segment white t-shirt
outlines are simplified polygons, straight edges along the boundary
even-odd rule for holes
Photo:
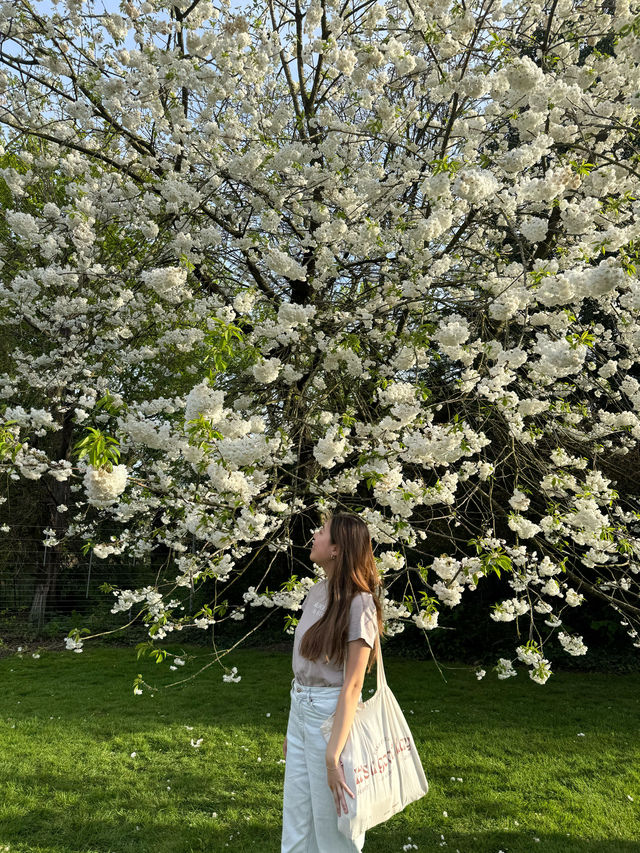
[[[301,656],[299,652],[301,640],[307,629],[321,618],[326,609],[327,591],[327,582],[325,578],[311,588],[302,606],[302,614],[295,629],[292,667],[295,678],[301,684],[307,686],[319,686],[334,687],[343,685],[343,666],[333,662],[313,661]],[[371,593],[357,593],[352,600],[350,607],[350,616],[347,642],[362,638],[373,649],[378,629],[375,604]]]

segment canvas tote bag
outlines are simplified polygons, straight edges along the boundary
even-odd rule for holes
[[[397,701],[387,683],[383,665],[379,638],[377,638],[377,691],[371,698],[358,705],[350,733],[341,756],[346,784],[355,795],[355,799],[345,796],[349,813],[338,816],[338,829],[348,838],[355,839],[370,828],[385,821],[428,792],[428,785],[412,734]],[[328,743],[334,720],[334,713],[322,723],[321,730]]]

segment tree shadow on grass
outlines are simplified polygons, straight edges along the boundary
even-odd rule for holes
[[[451,831],[437,832],[430,828],[418,827],[407,821],[401,831],[396,824],[395,818],[389,824],[375,827],[368,833],[363,853],[389,853],[396,850],[401,851],[411,843],[417,845],[418,851],[440,851],[446,853],[497,853],[501,850],[505,853],[640,853],[640,836],[635,839],[593,839],[558,833],[546,833],[497,831],[486,833],[478,832],[471,834]]]
[[[201,790],[209,781],[193,774],[175,774],[174,788],[202,792],[171,802],[168,796],[160,796],[153,802],[153,791],[146,791],[146,797],[138,798],[135,790],[106,794],[98,779],[86,780],[79,766],[77,778],[38,773],[16,773],[10,781],[9,774],[0,774],[0,787],[11,781],[37,800],[37,809],[11,807],[0,829],[0,844],[9,844],[9,850],[37,850],[70,853],[207,853],[214,851],[245,850],[259,853],[279,850],[281,829],[280,814],[265,806],[265,800],[278,801],[282,787],[282,774],[267,770],[261,779],[259,789],[230,780],[218,778],[218,785],[207,792]]]
[[[123,804],[112,804],[118,813],[111,818],[95,815],[79,819],[72,808],[64,810],[43,805],[36,814],[15,815],[8,827],[2,827],[0,841],[9,844],[11,850],[65,853],[225,853],[230,850],[254,853],[280,853],[280,820],[265,821],[260,815],[261,800],[244,792],[242,797],[243,807],[234,826],[221,827],[212,816],[195,822],[193,812],[184,815],[157,813],[151,821],[143,822]],[[594,839],[574,837],[559,833],[499,832],[470,834],[450,831],[442,834],[404,822],[401,830],[394,820],[388,824],[376,827],[368,833],[363,853],[390,853],[408,848],[409,843],[417,845],[418,851],[441,851],[452,853],[538,853],[640,853],[640,841],[631,839]],[[235,802],[220,796],[218,808],[235,807]],[[245,812],[255,815],[245,821]]]

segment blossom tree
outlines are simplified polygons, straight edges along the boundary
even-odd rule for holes
[[[411,0],[341,4],[326,0],[247,3],[242,10],[201,0],[122,2],[116,12],[69,0],[47,9],[27,0],[0,3],[0,120],[4,136],[4,180],[12,198],[3,239],[2,308],[4,321],[37,342],[37,359],[18,347],[0,385],[4,408],[2,464],[9,477],[60,479],[69,489],[48,540],[53,547],[67,536],[82,536],[100,557],[170,548],[172,577],[140,589],[115,589],[114,613],[135,608],[154,642],[191,627],[204,630],[223,618],[217,591],[242,580],[253,560],[268,557],[263,583],[244,589],[244,604],[296,611],[313,578],[303,577],[306,541],[321,512],[344,507],[360,513],[370,526],[387,589],[385,616],[390,634],[412,621],[424,632],[495,572],[504,574],[510,597],[496,602],[487,618],[516,623],[514,656],[497,662],[498,677],[512,676],[517,657],[542,684],[552,671],[543,646],[554,633],[568,654],[585,654],[586,644],[571,630],[571,612],[592,596],[608,601],[637,647],[640,618],[637,458],[640,433],[640,287],[638,276],[640,18],[628,3]],[[211,590],[211,604],[186,615],[183,594],[196,584]],[[35,439],[66,428],[70,439],[53,454]],[[275,593],[266,591],[270,573],[287,565],[291,578]],[[120,535],[99,542],[100,519],[119,524]],[[78,632],[66,644],[81,651]]]

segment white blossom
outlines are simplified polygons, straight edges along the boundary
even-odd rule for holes
[[[34,217],[30,214],[17,211],[9,211],[6,215],[7,222],[10,228],[19,236],[25,239],[34,240],[38,237],[39,231],[38,225]]]
[[[116,465],[109,468],[105,466],[98,468],[89,465],[85,474],[84,481],[88,501],[95,506],[101,508],[112,504],[124,491],[127,485],[128,473],[126,465]]]
[[[580,606],[584,600],[584,595],[578,593],[572,588],[568,588],[565,594],[566,603],[572,607]]]
[[[552,596],[558,596],[561,594],[560,587],[557,581],[553,578],[549,578],[546,582],[541,588],[541,591],[546,594]]]
[[[253,366],[252,370],[254,376],[258,382],[268,384],[275,381],[278,378],[282,365],[279,359],[275,358],[271,358],[269,359],[265,359],[261,362]]]
[[[572,636],[568,635],[564,632],[560,631],[557,636],[564,650],[569,654],[573,656],[578,656],[586,654],[587,650],[587,646],[583,642],[581,636]]]
[[[542,657],[529,671],[529,675],[532,680],[539,684],[544,685],[552,673],[550,667],[549,661]]]
[[[319,440],[313,450],[313,455],[321,466],[326,468],[330,468],[338,462],[344,460],[344,456],[347,445],[346,437],[338,435],[337,427],[332,427],[323,438]]]
[[[302,281],[306,280],[306,273],[303,267],[293,258],[281,250],[273,249],[267,255],[266,260],[270,268],[277,274],[293,280],[298,280]]]
[[[503,680],[507,679],[511,677],[515,677],[517,673],[512,663],[508,659],[500,658],[497,665],[494,668],[497,673],[498,679]]]
[[[509,515],[508,526],[522,538],[531,538],[541,531],[542,528],[537,524],[517,513],[513,513]],[[521,499],[519,503],[524,503]]]
[[[145,284],[163,298],[170,302],[180,302],[189,297],[191,292],[186,288],[187,271],[179,267],[165,267],[143,272],[141,277]]]
[[[230,683],[237,683],[241,680],[241,676],[237,674],[237,667],[233,666],[230,671],[230,672],[223,675],[223,682]]]
[[[452,187],[453,193],[466,199],[472,203],[477,203],[482,201],[486,198],[495,194],[499,188],[499,184],[497,180],[491,172],[487,170],[475,169],[469,169],[461,171],[458,176]]]
[[[509,501],[511,507],[518,512],[524,512],[529,508],[530,500],[520,489],[516,489]]]
[[[81,653],[83,650],[83,642],[81,639],[77,639],[70,637],[65,637],[65,645],[67,650],[72,650],[77,653]]]
[[[438,627],[438,611],[436,610],[428,611],[422,609],[419,613],[415,614],[412,618],[417,627],[426,630],[431,630]]]
[[[201,416],[215,424],[219,422],[222,416],[224,400],[224,393],[219,390],[215,390],[210,387],[208,379],[193,387],[187,396],[185,410],[185,421],[189,421],[197,419]]]

